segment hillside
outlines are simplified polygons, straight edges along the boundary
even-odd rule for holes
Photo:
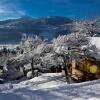
[[[80,83],[67,84],[64,80],[63,76],[59,73],[60,74],[50,73],[46,74],[43,74],[42,76],[34,78],[33,79],[20,82],[12,83],[11,85],[11,83],[0,85],[0,100],[8,100],[9,97],[9,99],[20,100],[100,100],[100,80],[92,81],[88,82]]]

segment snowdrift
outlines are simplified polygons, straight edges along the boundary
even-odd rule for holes
[[[62,75],[63,74],[57,73],[59,74],[51,73],[47,73],[49,74],[44,74],[38,77],[32,78],[34,79],[22,81],[18,83],[17,82],[15,83],[12,82],[12,84],[10,83],[5,84],[1,85],[0,86],[0,100],[100,100],[100,80],[98,80],[87,82],[81,83],[67,84],[64,79]]]

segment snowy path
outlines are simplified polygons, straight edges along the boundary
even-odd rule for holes
[[[100,100],[100,80],[96,81],[82,83],[68,84],[65,82],[64,81],[64,80],[61,74],[54,74],[50,73],[52,74],[45,74],[39,77],[37,77],[33,79],[26,81],[21,82],[17,84],[10,85],[8,84],[0,85],[0,100]]]

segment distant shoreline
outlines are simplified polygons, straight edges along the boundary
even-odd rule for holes
[[[10,49],[14,49],[20,45],[18,44],[0,44],[0,50],[4,48]]]

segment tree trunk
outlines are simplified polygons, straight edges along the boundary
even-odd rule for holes
[[[32,66],[32,77],[34,77],[34,62],[32,57],[31,68]]]
[[[72,82],[71,81],[70,71],[69,71],[66,61],[67,60],[65,56],[66,55],[63,55],[64,65],[65,76],[68,83]]]

